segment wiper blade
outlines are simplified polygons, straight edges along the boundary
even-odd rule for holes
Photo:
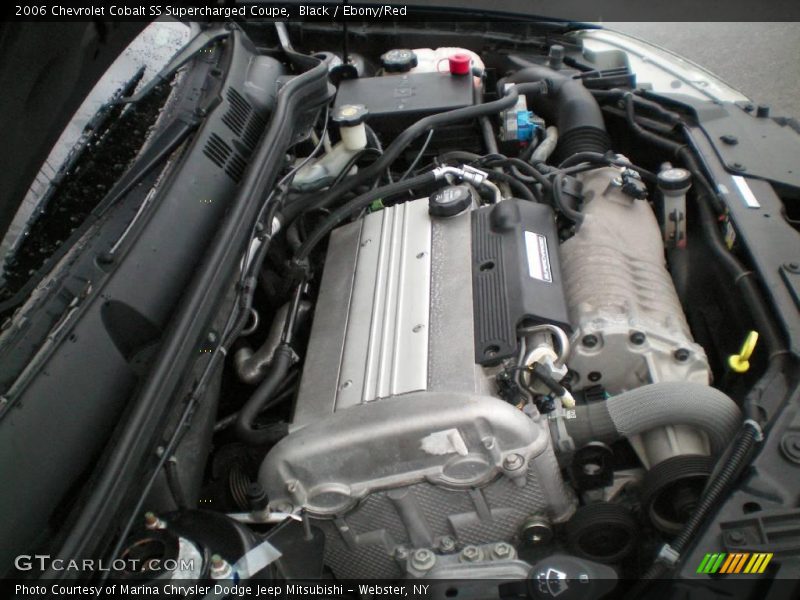
[[[172,58],[155,76],[136,93],[130,96],[119,98],[111,102],[115,104],[134,103],[139,101],[158,85],[168,80],[183,66],[197,54],[210,45],[229,36],[232,31],[222,26],[218,26],[201,31],[180,50]]]

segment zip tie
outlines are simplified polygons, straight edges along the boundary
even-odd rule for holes
[[[680,554],[673,548],[668,544],[665,543],[660,549],[656,558],[656,560],[664,563],[671,567],[675,566],[678,562],[680,558]]]
[[[764,435],[763,430],[759,423],[752,419],[747,419],[743,421],[743,425],[749,425],[755,430],[756,434],[756,441],[760,443],[764,440]]]

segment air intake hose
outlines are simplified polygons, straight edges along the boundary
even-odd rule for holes
[[[576,407],[576,419],[563,419],[567,431],[577,448],[593,440],[609,443],[623,437],[627,438],[665,425],[687,425],[706,432],[714,455],[721,453],[739,429],[742,417],[739,408],[727,395],[709,385],[687,382],[662,382],[643,386],[604,400]]]
[[[547,85],[547,94],[532,94],[528,96],[529,107],[549,124],[555,124],[558,130],[558,140],[553,160],[558,163],[578,152],[591,152],[606,153],[610,148],[610,142],[599,105],[588,89],[584,87],[582,81],[544,66],[531,66],[519,70],[504,80],[505,83],[525,83],[545,81]]]

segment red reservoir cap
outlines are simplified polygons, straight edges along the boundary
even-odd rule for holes
[[[470,68],[471,58],[469,55],[462,53],[457,53],[449,56],[449,70],[452,75],[465,75],[469,74],[471,70]]]

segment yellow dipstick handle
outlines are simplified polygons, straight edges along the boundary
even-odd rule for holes
[[[754,331],[750,331],[745,340],[739,353],[737,354],[730,355],[728,359],[728,364],[731,370],[737,373],[743,373],[747,372],[750,366],[749,360],[756,346],[758,339],[758,332]]]

